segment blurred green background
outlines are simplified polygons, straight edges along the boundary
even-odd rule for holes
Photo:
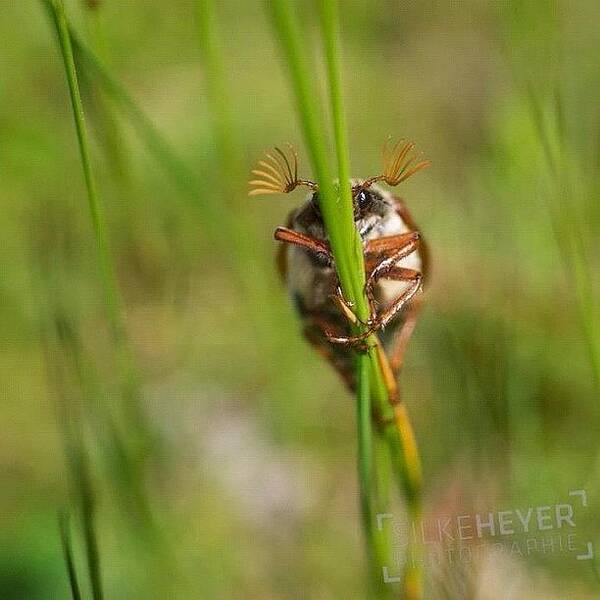
[[[6,1],[0,8],[0,109],[2,397],[0,403],[0,596],[4,599],[69,598],[57,513],[69,510],[76,566],[86,592],[85,525],[93,517],[105,598],[362,598],[367,592],[357,496],[354,399],[301,337],[299,324],[275,272],[273,230],[302,199],[302,194],[247,199],[246,178],[265,148],[290,141],[300,148],[302,175],[311,176],[284,68],[263,3],[226,1],[217,6],[217,40],[227,88],[221,90],[192,1],[66,2],[70,22],[160,133],[159,152],[86,62],[79,65],[94,164],[138,376],[132,391],[120,384],[119,358],[109,333],[69,98],[56,38],[41,3]],[[401,383],[424,461],[426,519],[578,502],[568,491],[586,489],[588,507],[575,509],[578,552],[558,550],[524,556],[487,545],[480,559],[442,562],[427,569],[427,598],[600,598],[597,560],[576,560],[587,540],[600,547],[600,452],[598,290],[600,215],[600,5],[594,0],[555,1],[368,2],[341,1],[345,91],[353,173],[364,177],[378,172],[380,148],[388,135],[412,138],[434,165],[400,189],[429,245],[433,257],[425,310],[411,344]],[[322,80],[318,24],[312,2],[298,2],[309,45]],[[219,153],[215,124],[230,145]],[[231,106],[229,122],[217,109],[223,101]],[[164,142],[176,159],[160,152]]]

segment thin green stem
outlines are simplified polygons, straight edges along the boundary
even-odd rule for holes
[[[213,124],[214,135],[218,143],[218,150],[221,166],[237,174],[242,172],[243,158],[240,152],[240,146],[235,138],[235,129],[232,109],[225,75],[226,71],[223,58],[214,0],[198,0],[197,7],[199,30],[199,38],[203,54],[203,60],[206,74],[205,79]]]
[[[357,398],[358,457],[361,510],[369,560],[371,577],[375,590],[382,591],[381,567],[388,562],[389,554],[388,539],[374,530],[375,511],[388,512],[388,508],[380,494],[377,485],[377,473],[386,468],[380,461],[381,453],[375,455],[373,445],[372,394],[377,396],[378,404],[389,406],[388,392],[383,381],[376,348],[370,348],[368,354],[359,356],[357,367]],[[353,208],[352,189],[350,178],[350,158],[342,85],[339,19],[337,0],[324,0],[320,4],[329,90],[338,168],[340,202]],[[365,281],[365,268],[362,242],[352,218],[345,222],[346,234],[351,243],[353,268],[357,274],[351,283],[360,287],[353,289],[356,316],[365,323],[370,316],[364,291]],[[372,346],[376,344],[374,336],[367,342]]]
[[[289,0],[275,0],[268,3],[273,17],[277,34],[290,71],[291,81],[294,91],[305,140],[319,187],[320,206],[327,231],[342,289],[347,300],[354,303],[358,310],[363,311],[362,305],[365,301],[362,294],[356,297],[355,290],[361,289],[361,273],[353,264],[354,253],[351,240],[347,234],[349,228],[348,223],[353,221],[352,204],[339,197],[334,186],[332,172],[328,159],[325,141],[326,133],[325,121],[317,101],[313,76],[309,69],[309,60],[303,44],[299,23]]]
[[[370,374],[375,379],[378,375],[377,370],[371,370],[370,356],[361,355],[357,359],[357,420],[358,442],[358,463],[361,511],[370,565],[371,574],[379,572],[379,566],[374,555],[376,545],[373,528],[374,508],[376,492],[374,485],[373,463],[373,445]],[[336,0],[324,0],[320,5],[331,106],[333,121],[339,179],[339,203],[352,208],[353,204],[350,177],[350,160],[347,140],[345,115],[343,100],[340,61],[340,42],[338,9]],[[364,297],[364,258],[361,244],[353,219],[343,219],[344,234],[355,251],[358,246],[361,251],[351,253],[352,267],[356,274],[347,285],[361,285],[358,289],[354,286],[352,293],[355,300],[355,311],[361,321],[366,322],[369,317],[367,303]]]
[[[340,62],[339,21],[337,0],[322,0],[320,5],[325,43],[326,60],[337,154],[340,186],[340,203],[352,206],[348,145],[347,141],[345,113],[343,105],[343,99]],[[404,406],[396,409],[397,423],[405,461],[407,497],[416,499],[420,496],[421,478],[420,462],[413,433]],[[364,322],[370,315],[364,292],[365,273],[363,247],[352,217],[346,225],[348,237],[352,240],[354,252],[353,259],[353,268],[358,272],[353,281],[360,281],[360,288],[355,291],[355,313]],[[368,355],[371,363],[372,392],[379,404],[379,412],[389,412],[389,401],[388,392],[382,376],[379,356],[375,348],[376,339],[374,335],[368,340],[370,347]]]
[[[84,442],[81,415],[72,399],[66,383],[63,369],[53,362],[53,357],[61,354],[50,342],[48,332],[44,329],[42,333],[42,347],[45,355],[48,378],[53,384],[57,399],[57,413],[61,427],[65,452],[73,494],[76,499],[82,524],[88,573],[94,600],[101,600],[103,596],[99,549],[97,539],[95,521],[95,497],[87,450]],[[61,522],[61,535],[70,582],[72,594],[75,598],[80,590],[74,564],[69,527],[64,518]],[[64,334],[56,328],[57,340]]]
[[[97,246],[97,251],[105,297],[107,313],[114,338],[121,342],[124,336],[124,326],[121,316],[121,304],[106,238],[106,226],[103,208],[99,196],[91,165],[90,146],[88,139],[83,107],[70,37],[62,0],[53,0],[51,4],[53,17],[57,32],[65,69],[71,100],[83,171],[87,192],[88,204]]]
[[[304,47],[299,24],[289,0],[275,0],[270,5],[280,43],[287,61],[305,139],[319,186],[320,206],[333,254],[339,281],[346,299],[352,303],[355,314],[363,323],[371,315],[364,291],[365,279],[363,248],[355,227],[351,191],[348,147],[344,114],[340,64],[338,11],[336,0],[324,0],[320,3],[325,45],[325,50],[339,174],[339,193],[332,183],[332,172],[327,160],[325,140],[326,134],[325,121],[317,103],[316,89]],[[370,336],[368,354],[357,361],[357,405],[359,448],[359,472],[361,488],[361,509],[370,558],[377,557],[385,560],[382,547],[373,536],[373,522],[374,488],[371,410],[372,398],[376,411],[383,417],[389,416],[396,425],[392,434],[388,426],[385,436],[392,455],[402,463],[399,471],[411,513],[417,519],[420,513],[421,469],[416,445],[404,405],[397,405],[392,408],[384,380],[375,336]],[[421,589],[410,581],[406,581],[411,590]],[[358,325],[355,329],[364,330],[364,326]],[[411,599],[420,596],[411,592]]]
[[[100,555],[97,541],[95,499],[89,469],[89,458],[81,440],[73,458],[75,464],[74,468],[76,481],[79,487],[83,533],[85,541],[86,555],[91,586],[94,600],[102,600],[103,596],[100,561]]]
[[[372,498],[373,480],[373,448],[371,418],[370,383],[370,365],[367,357],[362,355],[357,357],[357,372],[359,379],[357,394],[357,422],[358,444],[358,469],[360,488],[360,500],[362,512],[364,530],[368,539],[372,538],[373,520]]]
[[[133,484],[137,489],[141,484],[142,465],[149,448],[149,431],[139,404],[139,385],[134,357],[126,332],[121,298],[107,240],[107,226],[103,208],[98,191],[92,167],[90,147],[70,32],[62,0],[42,0],[49,12],[55,25],[68,84],[86,189],[89,210],[96,243],[97,256],[107,318],[115,353],[115,358],[119,371],[124,413],[138,434],[135,463],[137,470]]]
[[[72,600],[80,600],[82,598],[76,570],[75,566],[70,528],[70,523],[68,514],[64,513],[59,513],[59,527],[65,563],[67,571]]]
[[[352,207],[348,144],[347,140],[340,65],[340,38],[337,0],[322,0],[321,5],[321,13],[325,43],[325,51],[338,163],[341,202],[346,202]],[[404,474],[402,480],[409,509],[412,519],[416,521],[420,518],[421,472],[420,460],[414,434],[404,405],[400,404],[393,409],[393,417],[396,429],[391,427],[390,443],[400,446],[400,454],[403,464],[399,472]],[[369,393],[368,403],[371,407],[371,392],[377,404],[379,414],[389,413],[389,393],[382,376],[380,358],[375,348],[377,341],[374,335],[368,341],[370,346],[368,358],[372,383]],[[362,242],[352,219],[348,225],[348,236],[352,239],[354,252],[354,268],[359,270],[361,275],[361,288],[355,291],[355,297],[366,301],[356,303],[355,313],[363,322],[370,316],[364,293],[364,259]],[[373,488],[373,476],[368,482],[372,504],[381,504],[383,499],[374,497],[377,491]],[[412,581],[418,579],[421,574],[413,568],[407,579],[407,588],[416,588]],[[361,375],[363,371],[359,370],[358,404],[368,402],[363,396]],[[385,465],[377,464],[378,470],[385,469]],[[372,448],[369,448],[369,456],[373,455]]]
[[[352,283],[360,287],[353,289],[353,299],[356,303],[355,312],[361,321],[366,321],[369,317],[369,311],[364,292],[365,275],[364,258],[361,240],[357,233],[352,214],[353,205],[350,176],[350,162],[345,113],[343,103],[343,95],[340,62],[340,40],[338,6],[337,0],[324,0],[320,3],[322,26],[324,36],[326,61],[337,158],[339,181],[339,191],[340,203],[349,208],[351,218],[344,218],[341,223],[345,230],[345,237],[351,241],[352,252],[351,256],[356,276],[352,278]]]
[[[100,123],[98,130],[118,186],[118,192],[123,205],[128,206],[127,198],[133,189],[128,162],[128,149],[125,143],[125,137],[114,104],[109,102],[109,97],[106,91],[86,77],[86,73],[84,69],[81,73],[81,82],[84,94],[86,82],[91,88],[95,111]],[[104,26],[103,7],[98,4],[83,0],[88,36],[97,53],[107,65],[110,61],[110,53]],[[76,58],[77,54],[76,47],[74,51]]]
[[[64,383],[56,378],[58,390],[61,396],[61,410],[63,422],[63,432],[65,439],[65,448],[74,494],[78,502],[84,541],[88,573],[94,600],[102,600],[103,596],[100,557],[96,531],[96,508],[94,486],[91,473],[89,455],[83,437],[82,425],[80,415],[71,414],[74,407],[68,398],[68,393],[64,388]]]

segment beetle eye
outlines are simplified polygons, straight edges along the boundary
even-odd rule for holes
[[[365,208],[369,203],[370,199],[367,193],[363,190],[361,191],[360,191],[356,197],[356,201],[360,209],[361,208]]]

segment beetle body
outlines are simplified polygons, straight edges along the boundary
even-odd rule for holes
[[[355,388],[353,353],[375,334],[381,364],[386,376],[390,398],[395,397],[395,377],[402,364],[405,348],[415,326],[420,303],[418,294],[421,290],[423,274],[427,267],[425,247],[413,221],[402,201],[376,184],[382,181],[393,188],[430,164],[427,160],[418,161],[412,154],[414,143],[401,141],[384,147],[382,173],[369,179],[352,181],[352,197],[355,226],[362,242],[365,261],[365,293],[369,303],[370,319],[363,325],[359,334],[353,333],[351,323],[357,325],[357,317],[342,295],[332,252],[319,206],[318,183],[298,178],[298,156],[291,146],[288,155],[279,148],[265,157],[252,172],[256,178],[250,181],[250,195],[290,193],[299,186],[309,187],[311,192],[304,204],[290,214],[287,227],[278,227],[274,237],[285,244],[281,246],[278,258],[280,270],[303,322],[305,335],[318,351],[332,363],[351,389]]]
[[[326,256],[294,244],[287,244],[280,247],[278,259],[279,269],[303,323],[305,335],[321,354],[327,357],[351,388],[354,388],[353,363],[354,351],[351,345],[332,344],[328,338],[331,333],[349,334],[349,323],[332,300],[338,291],[339,283],[333,262]],[[355,226],[365,247],[370,241],[418,231],[403,202],[378,185],[372,184],[358,194],[354,202]],[[318,192],[312,192],[301,206],[288,216],[288,227],[292,230],[326,243],[328,239],[318,205]],[[372,286],[376,312],[382,312],[389,308],[396,299],[406,292],[411,283],[407,281],[381,278]],[[380,334],[386,353],[393,355],[398,334],[406,323],[411,306],[408,302]],[[421,238],[418,249],[395,262],[395,266],[423,273],[426,264],[424,243]],[[353,188],[361,183],[353,181]]]

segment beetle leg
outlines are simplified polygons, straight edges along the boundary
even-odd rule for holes
[[[401,271],[409,271],[409,275],[400,272],[398,280],[406,281],[410,283],[409,287],[399,296],[385,309],[378,315],[372,327],[376,330],[385,327],[408,303],[412,301],[416,294],[421,290],[422,284],[422,276],[419,272],[406,269],[401,269]],[[392,274],[390,271],[388,275]]]
[[[411,243],[419,242],[420,234],[418,231],[411,231],[406,233],[372,239],[367,242],[365,246],[365,253],[369,256],[379,256],[394,250],[398,250],[405,247]]]
[[[392,405],[395,405],[399,400],[399,393],[395,375],[381,342],[375,335],[375,348],[385,384],[388,392],[388,396]],[[355,326],[360,322],[344,298],[339,287],[336,294],[333,298],[338,305],[341,311],[350,323]],[[332,329],[328,323],[323,327],[323,319],[316,320],[315,323],[321,323],[320,327],[331,342]],[[380,414],[374,411],[373,416],[375,422],[382,426],[389,424]],[[318,350],[323,356],[328,357],[333,356],[333,352],[319,347]],[[354,391],[354,385],[350,385],[350,389]],[[354,378],[352,374],[352,380],[354,383]]]
[[[344,346],[351,348],[358,352],[362,353],[367,352],[370,346],[367,341],[367,337],[375,331],[370,329],[362,334],[354,336],[338,335],[335,333],[328,330],[324,331],[328,341],[333,344]]]
[[[353,348],[358,351],[364,352],[368,350],[368,345],[363,337],[359,336],[346,336],[328,329],[323,329],[324,332],[329,342],[335,344],[346,345]],[[358,318],[352,310],[351,306],[346,300],[343,295],[341,288],[338,286],[336,294],[331,296],[332,301],[334,302],[342,314],[351,325],[356,326],[359,324],[369,326],[369,323],[365,323]]]
[[[381,279],[388,279],[396,281],[413,281],[417,279],[422,275],[421,272],[413,269],[401,267],[393,265],[384,271],[375,271],[375,266],[372,267],[369,260],[366,265],[367,275],[368,273],[367,281],[370,281],[372,285],[376,283]]]
[[[404,322],[394,336],[390,353],[390,363],[393,373],[398,374],[403,365],[405,352],[409,341],[415,328],[423,304],[421,297],[417,297],[411,303],[406,312],[406,316]]]
[[[330,297],[344,316],[352,325],[356,325],[360,324],[365,325],[369,324],[360,320],[352,310],[352,304],[347,301],[343,295],[342,289],[338,286],[335,294]]]
[[[406,312],[405,321],[395,335],[392,344],[390,351],[390,363],[395,374],[401,370],[403,363],[405,351],[416,324],[419,315],[423,305],[421,297],[417,297],[410,304]],[[403,200],[398,197],[394,197],[395,211],[409,228],[416,231],[418,227]],[[426,278],[428,274],[429,259],[427,246],[422,238],[419,243],[419,252],[422,263],[422,272]]]
[[[375,335],[375,349],[383,378],[388,394],[388,400],[394,412],[394,417],[384,418],[374,406],[371,417],[378,427],[383,428],[393,424],[399,426],[400,421],[398,414],[405,410],[401,403],[400,393],[396,378],[396,373],[379,338]],[[319,353],[327,359],[336,369],[341,374],[351,391],[355,391],[356,382],[354,374],[346,363],[342,369],[334,353],[329,348],[323,347],[318,339],[313,342]],[[340,287],[338,288],[336,296],[333,297],[343,314],[352,325],[357,325],[359,321],[342,295]],[[316,318],[315,323],[331,342],[332,325],[322,318]],[[314,331],[307,328],[304,333],[310,341]],[[405,273],[399,273],[399,277]]]
[[[412,299],[406,311],[404,321],[398,331],[394,336],[390,353],[389,361],[391,369],[395,378],[403,366],[404,356],[409,341],[415,328],[422,306],[422,300],[420,296]],[[398,267],[395,267],[387,272],[384,277],[395,280],[408,281],[413,281],[418,285],[422,282],[421,274],[415,271]],[[385,320],[385,314],[380,319]]]
[[[401,400],[399,388],[396,379],[397,373],[402,364],[404,353],[409,339],[414,329],[422,301],[418,299],[411,303],[406,320],[396,337],[391,359],[387,355],[379,338],[375,336],[375,347],[383,378],[388,394],[389,403],[393,411],[393,417],[385,420],[379,412],[374,412],[373,417],[376,424],[382,428],[394,424],[398,430],[401,438],[407,445],[407,451],[415,452],[414,435],[409,424],[405,406]],[[383,314],[378,317],[377,322],[369,333],[373,333],[376,328],[383,327],[403,307],[412,300],[421,287],[422,278],[420,273],[397,267],[388,272],[385,276],[394,279],[411,282],[410,287],[393,302]],[[353,343],[353,339],[348,337],[348,343]],[[364,335],[354,337],[359,339]]]
[[[408,256],[417,250],[419,246],[420,235],[417,231],[403,234],[375,239],[368,242],[365,249],[368,261],[373,264],[375,259],[380,259],[370,271],[367,280],[366,287],[366,291],[369,292],[369,288],[381,277],[391,270],[395,266],[397,262]]]
[[[329,245],[323,241],[310,236],[285,227],[277,227],[274,233],[274,236],[276,240],[300,246],[313,253],[321,257],[325,257],[331,265],[333,258]]]
[[[420,238],[420,233],[415,231],[403,234],[375,239],[368,242],[365,249],[367,266],[367,280],[365,286],[365,293],[372,308],[376,306],[376,300],[374,294],[373,287],[376,282],[388,272],[396,268],[395,264],[418,249]],[[392,276],[391,279],[398,279],[398,277]]]
[[[319,334],[321,333],[327,336],[327,331],[333,325],[315,322],[313,325],[307,325],[304,329],[304,335],[307,340],[316,350],[319,354],[329,362],[340,375],[349,389],[354,392],[356,386],[354,370],[351,367],[351,361],[345,361],[338,355],[333,350],[329,344],[323,343],[323,337]]]
[[[368,329],[360,334],[355,336],[328,336],[329,342],[347,345],[353,345],[363,341],[378,330],[386,326],[398,313],[403,308],[411,301],[421,288],[422,276],[418,271],[411,272],[409,281],[410,283],[409,287],[392,302],[386,309],[370,322]],[[404,280],[405,275],[400,271],[400,279]]]

